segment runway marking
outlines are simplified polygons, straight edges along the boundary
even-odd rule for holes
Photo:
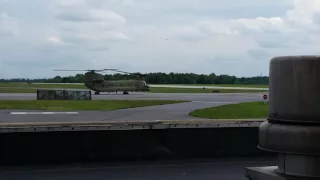
[[[249,164],[274,163],[274,161],[232,161],[234,162],[227,161],[225,162],[208,162],[198,163],[178,164],[173,164],[153,165],[142,165],[116,166],[112,166],[92,167],[81,167],[61,168],[44,169],[32,170],[14,170],[4,171],[1,173],[6,174],[17,174],[24,173],[49,172],[55,172],[70,171],[74,171],[93,170],[112,169],[119,169],[138,168],[152,168],[171,167],[177,167],[194,166],[213,165],[219,165],[238,164]]]
[[[11,115],[47,115],[62,114],[79,114],[79,112],[10,112]]]

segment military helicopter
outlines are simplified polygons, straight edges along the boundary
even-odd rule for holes
[[[125,71],[120,71],[117,69],[102,69],[100,70],[53,70],[56,71],[87,71],[84,75],[84,85],[89,89],[95,91],[96,96],[97,95],[101,93],[99,92],[117,92],[115,93],[123,91],[123,94],[129,94],[129,91],[133,92],[144,91],[150,91],[149,87],[144,80],[138,78],[135,80],[105,80],[103,75],[101,73],[97,73],[97,72],[101,72],[109,70],[109,71],[113,71],[123,73],[134,75],[138,76],[136,77],[140,77],[143,75],[138,75],[134,73],[124,72]]]

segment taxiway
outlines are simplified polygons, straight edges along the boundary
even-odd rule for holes
[[[48,111],[22,110],[0,110],[0,123],[31,122],[65,122],[88,121],[102,121],[117,120],[121,121],[154,120],[176,120],[199,119],[188,115],[188,113],[194,110],[203,108],[214,107],[222,105],[243,102],[258,101],[262,100],[262,93],[216,94],[188,94],[166,93],[133,93],[128,95],[104,93],[100,95],[92,95],[92,100],[169,100],[186,100],[191,102],[153,106],[105,111],[74,111],[70,112],[60,111],[56,111],[48,113]],[[0,100],[36,100],[36,94],[30,93],[2,93],[0,96]]]

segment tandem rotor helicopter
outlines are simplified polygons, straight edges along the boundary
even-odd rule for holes
[[[150,87],[148,86],[144,80],[138,78],[135,80],[105,80],[103,74],[95,72],[112,71],[134,75],[142,77],[142,74],[138,75],[134,73],[124,72],[125,71],[120,71],[117,69],[102,69],[100,70],[53,70],[56,71],[87,71],[84,75],[84,85],[89,89],[95,91],[95,94],[100,94],[100,92],[119,92],[123,91],[123,94],[128,94],[129,91],[133,92],[144,91],[150,91]]]

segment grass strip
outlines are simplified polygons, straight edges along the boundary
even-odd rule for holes
[[[247,119],[262,118],[266,118],[268,114],[268,104],[264,104],[264,102],[244,102],[246,103],[231,104],[210,108],[200,109],[190,112],[189,115],[191,116],[210,119]]]
[[[61,111],[70,110],[94,110],[101,111],[121,109],[140,107],[170,104],[186,102],[188,101],[168,100],[0,100],[0,109],[7,109],[14,110],[12,109],[35,110],[63,110]]]

